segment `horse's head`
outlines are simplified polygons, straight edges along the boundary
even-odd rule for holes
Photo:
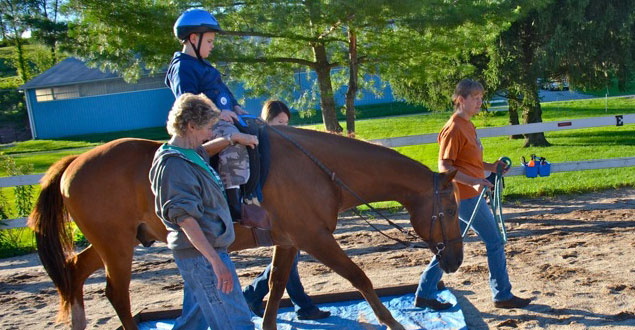
[[[458,188],[452,181],[456,173],[456,171],[445,173],[434,173],[432,192],[427,194],[424,202],[419,204],[420,205],[415,215],[413,215],[412,222],[414,229],[426,242],[431,250],[437,257],[441,268],[446,272],[450,273],[456,271],[463,261],[463,248],[458,216],[458,207],[459,203]]]

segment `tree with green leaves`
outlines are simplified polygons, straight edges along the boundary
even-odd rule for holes
[[[181,47],[172,34],[172,25],[180,13],[189,6],[176,4],[165,1],[140,1],[132,2],[121,0],[106,1],[90,0],[69,0],[64,9],[72,19],[69,22],[69,51],[81,58],[90,65],[95,65],[104,70],[110,70],[118,72],[128,81],[133,81],[139,78],[144,68],[153,73],[157,73],[169,63],[172,53]]]
[[[541,58],[542,65],[545,69],[545,78],[557,78],[566,76],[573,87],[584,89],[599,89],[609,84],[611,79],[616,78],[620,90],[625,90],[627,81],[632,78],[635,68],[635,1],[611,0],[585,0],[581,1],[563,0],[556,0],[551,7],[541,13],[544,22],[542,30],[545,36],[544,52],[545,56]]]
[[[333,132],[342,131],[336,117],[335,92],[347,85],[347,127],[350,135],[354,132],[354,100],[362,89],[377,90],[376,81],[367,77],[395,64],[428,54],[435,56],[451,47],[442,39],[420,44],[411,40],[418,40],[418,30],[411,29],[405,34],[402,27],[426,26],[429,33],[433,34],[495,12],[500,12],[498,3],[484,3],[480,1],[462,1],[449,5],[444,0],[418,1],[357,0],[337,1],[272,1],[257,0],[241,3],[222,1],[195,3],[180,2],[177,6],[170,2],[156,1],[131,4],[118,0],[106,4],[96,0],[72,0],[70,4],[79,19],[72,28],[78,54],[83,58],[107,68],[118,70],[130,79],[138,76],[141,61],[148,69],[156,71],[167,63],[171,52],[180,47],[171,35],[169,22],[173,22],[180,12],[191,6],[201,5],[215,14],[225,31],[217,40],[212,60],[227,63],[227,72],[231,72],[232,80],[242,82],[250,96],[273,96],[292,102],[297,109],[311,110],[319,99],[326,129]],[[502,1],[508,9],[511,1]],[[297,73],[306,72],[307,79]],[[407,70],[399,72],[408,75]]]
[[[2,39],[3,42],[6,42],[8,38],[7,27],[5,26],[4,19],[4,15],[0,15],[0,35]]]
[[[462,51],[463,42],[468,35],[478,41],[483,38],[474,31],[485,31],[494,35],[509,18],[516,11],[517,1],[502,1],[494,2],[466,1],[456,2],[450,5],[445,1],[348,1],[332,2],[326,5],[316,1],[306,3],[320,8],[322,23],[316,25],[314,19],[307,22],[301,13],[309,11],[300,8],[289,13],[273,8],[280,16],[280,22],[275,21],[275,15],[262,7],[237,9],[234,21],[241,22],[252,30],[259,30],[258,25],[266,21],[273,30],[270,35],[280,32],[280,27],[286,27],[281,31],[291,30],[304,37],[311,36],[311,32],[303,31],[302,26],[318,27],[320,39],[312,41],[327,51],[314,51],[315,60],[307,56],[304,63],[316,72],[325,124],[328,130],[340,129],[333,114],[326,113],[332,105],[332,91],[348,85],[346,97],[347,127],[350,136],[354,131],[354,98],[361,89],[377,90],[374,79],[357,79],[376,73],[396,84],[413,81],[421,70],[433,71],[428,64],[435,62],[429,59],[447,57],[446,52]],[[269,49],[278,54],[285,52],[284,45],[291,45],[295,42],[286,37],[272,48],[273,39],[263,45],[257,54],[266,54]],[[307,40],[300,40],[289,54],[300,54]],[[398,96],[405,96],[412,91],[409,87],[397,88]],[[265,18],[245,12],[246,9],[259,13],[268,13]],[[291,81],[286,81],[279,91],[287,90]],[[249,48],[237,43],[229,43],[242,49]],[[296,20],[288,17],[300,13]],[[244,17],[252,19],[246,25]],[[266,83],[267,88],[271,88],[271,82]],[[236,26],[237,31],[246,27]],[[318,54],[323,54],[321,62]]]
[[[24,41],[22,38],[22,34],[28,29],[27,20],[30,8],[28,1],[18,0],[0,0],[0,5],[2,16],[2,22],[5,28],[6,38],[12,42],[16,48],[16,57],[15,61],[19,76],[24,84],[29,78],[29,72],[24,52]]]
[[[538,94],[538,77],[546,80],[567,78],[572,87],[581,89],[602,87],[609,83],[612,78],[616,77],[623,88],[626,80],[632,76],[634,64],[635,1],[607,0],[553,0],[529,10],[500,35],[495,48],[490,48],[489,79],[490,85],[506,89],[510,102],[510,122],[518,125],[518,112],[522,109],[523,123],[534,123],[543,121]],[[550,145],[543,133],[525,135],[525,146],[545,146]]]
[[[371,1],[337,1],[328,3],[321,1],[271,3],[267,1],[255,1],[244,7],[234,7],[224,11],[230,34],[239,37],[224,45],[224,58],[230,60],[233,74],[238,73],[244,83],[257,95],[272,93],[282,98],[295,100],[294,105],[300,108],[310,108],[314,106],[313,102],[319,94],[323,120],[327,130],[340,133],[342,129],[337,120],[334,92],[348,85],[346,96],[347,128],[349,135],[354,135],[354,100],[361,89],[375,89],[372,81],[357,78],[368,72],[363,63],[370,63],[374,70],[370,54],[366,52],[374,34],[390,31],[389,18],[403,16],[407,11],[403,3],[396,4],[390,1],[375,0]],[[297,82],[295,72],[315,72],[315,80]],[[312,84],[303,94],[296,96],[289,87],[299,84]],[[422,8],[418,1],[407,1],[411,12]],[[253,37],[259,38],[255,43]]]
[[[57,62],[57,45],[66,41],[68,27],[65,21],[59,21],[60,11],[60,6],[64,4],[57,0],[37,0],[32,2],[33,13],[27,20],[31,30],[31,34],[33,38],[41,42],[49,48],[51,55],[51,66]]]

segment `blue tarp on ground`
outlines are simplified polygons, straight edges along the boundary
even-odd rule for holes
[[[371,308],[365,300],[319,304],[320,309],[327,310],[332,313],[331,317],[316,321],[302,321],[297,319],[292,308],[280,308],[277,319],[278,329],[290,330],[294,329],[340,329],[353,330],[386,329],[385,325],[380,327]],[[408,330],[420,329],[433,330],[467,330],[464,316],[460,308],[456,303],[456,299],[449,290],[445,290],[440,293],[440,298],[446,301],[452,302],[455,306],[448,310],[441,312],[435,312],[429,309],[422,309],[413,307],[414,294],[398,296],[392,296],[382,297],[381,300],[395,318]],[[148,321],[140,324],[140,330],[167,330],[172,328],[173,320]],[[261,329],[262,318],[254,316],[253,320],[256,325],[256,329]]]

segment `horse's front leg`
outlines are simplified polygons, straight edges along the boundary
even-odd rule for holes
[[[297,253],[297,248],[290,246],[276,246],[274,249],[273,264],[269,282],[270,291],[264,314],[262,328],[268,330],[273,330],[277,328],[276,320],[280,302],[285,289],[288,278],[290,273],[294,258]]]
[[[321,262],[349,281],[356,289],[358,289],[373,310],[380,323],[385,325],[392,330],[403,330],[404,328],[401,324],[396,321],[390,312],[381,302],[374,289],[370,280],[360,268],[346,255],[330,232],[324,231],[310,235],[313,238],[309,241],[305,242],[306,246],[301,246],[301,248],[313,256]]]

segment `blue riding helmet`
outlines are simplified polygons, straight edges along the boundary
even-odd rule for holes
[[[186,40],[191,33],[217,32],[221,31],[221,27],[215,17],[207,11],[203,9],[189,9],[180,15],[180,16],[176,21],[173,28],[175,36],[180,40]]]

